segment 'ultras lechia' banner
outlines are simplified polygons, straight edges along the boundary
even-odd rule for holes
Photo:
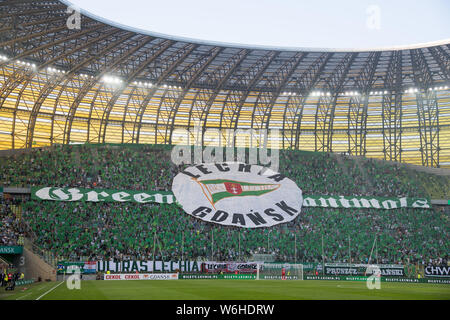
[[[164,191],[131,191],[129,190],[125,191],[102,189],[65,188],[49,187],[31,187],[31,198],[41,200],[68,201],[108,202],[125,202],[148,203],[154,202],[159,203],[165,203],[170,204],[176,201],[175,200],[172,192]]]
[[[291,221],[299,215],[303,201],[302,192],[294,182],[283,175],[261,166],[241,163],[217,163],[215,164],[203,164],[189,167],[175,177],[173,181],[172,190],[178,202],[186,213],[207,222],[211,222],[223,225],[250,228],[267,227]]]

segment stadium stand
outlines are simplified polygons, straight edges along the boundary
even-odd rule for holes
[[[286,48],[231,44],[183,38],[127,27],[74,7],[65,0],[0,0],[0,283],[13,285],[9,273],[26,277],[20,292],[0,294],[0,299],[114,299],[273,299],[449,299],[450,247],[450,44],[449,39],[405,46],[357,49]],[[267,176],[239,165],[229,165],[229,171],[207,164],[179,175],[190,163],[171,161],[174,145],[226,146],[245,151],[258,148],[258,157],[270,149],[271,168],[283,175]],[[138,287],[135,281],[99,281],[79,282],[81,280],[158,280],[187,279],[179,285],[158,281]],[[307,280],[300,285],[271,281],[233,281],[255,279],[285,279],[287,270],[289,280]],[[382,282],[386,290],[364,290],[364,280],[368,289]],[[237,155],[231,161],[224,152],[227,162],[245,162]],[[361,281],[341,286],[333,281]],[[232,285],[216,280],[233,279]]]
[[[367,263],[375,235],[378,239],[376,252],[372,257],[382,263],[424,263],[447,261],[449,249],[447,243],[449,226],[448,213],[438,208],[428,210],[407,208],[392,210],[303,208],[302,214],[292,222],[267,229],[244,229],[211,225],[191,217],[175,205],[68,202],[38,201],[29,200],[23,203],[22,216],[35,240],[43,249],[51,251],[61,259],[152,259],[155,252],[155,259],[172,260],[187,259],[246,260],[256,253],[274,253],[279,261],[321,262],[322,257],[321,236],[326,235],[324,246],[325,262],[349,262],[349,238],[352,263]],[[181,169],[170,163],[170,149],[166,146],[136,145],[66,145],[32,150],[25,153],[0,158],[0,164],[4,169],[1,178],[2,185],[21,187],[41,185],[46,186],[100,188],[138,190],[170,190],[173,177]],[[280,171],[296,182],[305,194],[400,196],[436,198],[449,196],[449,177],[417,172],[403,166],[369,160],[362,161],[344,157],[338,158],[332,154],[285,150],[280,152]]]
[[[37,236],[36,242],[42,244],[45,249],[53,250],[58,256],[73,259],[82,257],[123,260],[132,259],[151,259],[153,255],[154,234],[157,233],[156,259],[171,260],[180,260],[183,250],[185,259],[215,258],[220,261],[228,261],[251,258],[253,253],[275,253],[280,261],[294,261],[294,234],[297,234],[297,261],[314,262],[321,262],[321,234],[328,235],[324,248],[327,262],[348,262],[348,237],[352,238],[351,255],[354,263],[367,263],[375,234],[379,237],[379,250],[376,257],[382,263],[424,263],[432,259],[448,259],[448,247],[444,239],[448,234],[448,215],[430,210],[401,209],[392,211],[360,210],[334,210],[319,208],[305,208],[301,217],[288,225],[266,229],[241,230],[229,227],[215,227],[190,217],[174,206],[162,205],[124,205],[107,203],[98,204],[86,203],[28,202],[25,206],[26,217]],[[211,246],[212,231],[216,246]],[[241,253],[238,249],[239,236],[241,240]],[[267,249],[268,233],[271,245]]]
[[[61,187],[75,187],[144,190],[170,190],[173,176],[180,170],[170,162],[170,146],[132,145],[86,145],[57,146],[33,150],[29,152],[0,158],[0,165],[4,168],[1,181],[4,186],[23,187],[45,185]],[[332,154],[301,151],[282,150],[280,154],[280,170],[298,184],[305,193],[386,196],[413,196],[444,199],[450,195],[450,178],[411,170],[399,164],[394,165],[369,159],[362,162],[349,158],[345,160],[345,165],[350,172],[345,172]],[[370,179],[370,190],[365,177]]]
[[[16,215],[13,211],[11,207],[17,205],[15,201],[3,199],[0,199],[0,245],[6,246],[10,246],[23,245],[23,236],[25,231],[22,225]]]

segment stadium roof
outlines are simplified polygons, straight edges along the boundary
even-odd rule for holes
[[[192,127],[198,122],[206,128],[217,129],[223,133],[227,129],[280,129],[281,136],[279,147],[321,151],[340,152],[437,167],[450,167],[450,41],[399,48],[360,50],[288,49],[238,46],[183,39],[122,27],[88,14],[82,14],[79,29],[66,3],[59,1],[0,1],[0,149],[40,146],[61,143],[96,142],[133,143],[174,143],[174,129]]]
[[[118,28],[142,34],[146,34],[151,36],[174,40],[199,44],[241,48],[266,50],[289,51],[302,51],[329,52],[327,51],[336,52],[353,52],[376,51],[415,49],[446,44],[450,43],[450,38],[442,40],[423,43],[417,43],[408,45],[387,47],[354,48],[348,48],[346,49],[325,47],[327,48],[311,47],[288,47],[256,45],[245,45],[245,44],[205,40],[194,38],[175,36],[168,34],[159,33],[122,24],[105,18],[73,5],[71,1],[61,0],[61,2],[72,8],[79,10],[84,15],[93,19]]]

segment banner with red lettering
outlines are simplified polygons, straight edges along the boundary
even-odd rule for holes
[[[237,273],[241,274],[244,273],[248,274],[257,273],[257,265],[262,262],[216,262],[208,261],[202,263],[201,268],[202,273]]]
[[[178,280],[178,273],[170,273],[166,274],[105,274],[104,276],[104,280]]]

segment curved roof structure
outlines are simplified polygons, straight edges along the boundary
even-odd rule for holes
[[[190,128],[197,124],[207,129],[215,129],[222,137],[221,144],[227,143],[229,129],[279,130],[279,138],[270,137],[269,144],[276,147],[321,151],[340,152],[436,167],[450,167],[450,42],[383,50],[344,50],[256,48],[195,41],[136,31],[109,23],[88,14],[78,16],[61,1],[26,0],[0,1],[0,149],[22,148],[63,143],[102,142],[123,143],[174,143],[179,129]]]

